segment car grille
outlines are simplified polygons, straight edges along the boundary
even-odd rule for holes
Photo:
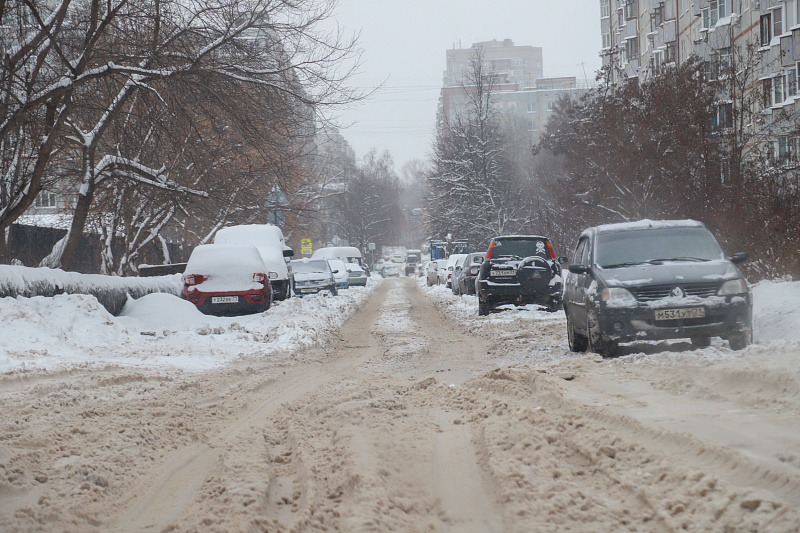
[[[716,295],[721,285],[721,283],[709,283],[686,285],[674,285],[645,287],[629,289],[639,301],[645,302],[662,300],[673,296],[672,292],[676,287],[680,287],[687,296],[692,297],[707,298]]]

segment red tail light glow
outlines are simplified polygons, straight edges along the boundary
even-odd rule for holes
[[[258,283],[265,284],[266,276],[266,274],[262,273],[254,273],[253,277],[253,281]]]
[[[496,241],[492,240],[492,241],[486,255],[486,260],[491,259],[493,251]]]
[[[556,258],[553,247],[552,246],[549,240],[547,242],[546,240],[548,250],[550,255],[550,259],[553,260],[557,259]]]
[[[189,286],[197,284],[197,280],[195,276],[196,275],[187,275],[185,276],[184,277],[184,281],[185,285]]]

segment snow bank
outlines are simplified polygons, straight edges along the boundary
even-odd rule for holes
[[[48,268],[35,268],[20,266],[0,265],[0,297],[13,297],[22,296],[26,297],[45,296],[49,297],[61,294],[85,294],[94,296],[111,314],[118,314],[124,305],[129,295],[136,298],[155,292],[162,292],[179,295],[182,288],[181,276],[177,274],[166,276],[140,278],[83,274]]]
[[[219,366],[241,356],[289,355],[301,349],[326,342],[366,300],[380,281],[370,280],[367,286],[340,291],[337,297],[323,294],[291,299],[276,303],[265,313],[236,317],[216,317],[202,314],[190,303],[170,294],[149,294],[137,299],[129,299],[120,316],[115,317],[102,307],[94,297],[80,294],[64,294],[51,297],[32,297],[0,298],[0,372],[59,371],[77,367],[103,367],[109,365],[174,368],[197,371]]]

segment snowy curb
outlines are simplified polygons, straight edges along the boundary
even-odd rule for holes
[[[113,315],[118,315],[124,306],[129,296],[135,299],[151,293],[159,292],[180,295],[181,289],[181,276],[177,274],[165,276],[142,278],[130,278],[92,274],[83,274],[48,268],[35,268],[20,266],[0,265],[0,297],[32,297],[39,296],[52,297],[59,294],[85,294],[94,296],[105,309]]]

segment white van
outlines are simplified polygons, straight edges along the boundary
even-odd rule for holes
[[[280,228],[271,224],[254,224],[226,227],[217,231],[214,240],[214,244],[228,244],[251,245],[256,247],[261,255],[266,265],[276,275],[270,275],[270,281],[273,291],[274,300],[283,300],[289,297],[291,293],[289,267],[285,258],[291,257],[295,254],[292,249],[285,244],[285,240]]]
[[[346,263],[349,276],[349,285],[355,285],[364,286],[367,282],[368,273],[363,264],[362,255],[359,249],[355,247],[343,247],[325,247],[315,250],[312,254],[311,259],[340,259]]]

